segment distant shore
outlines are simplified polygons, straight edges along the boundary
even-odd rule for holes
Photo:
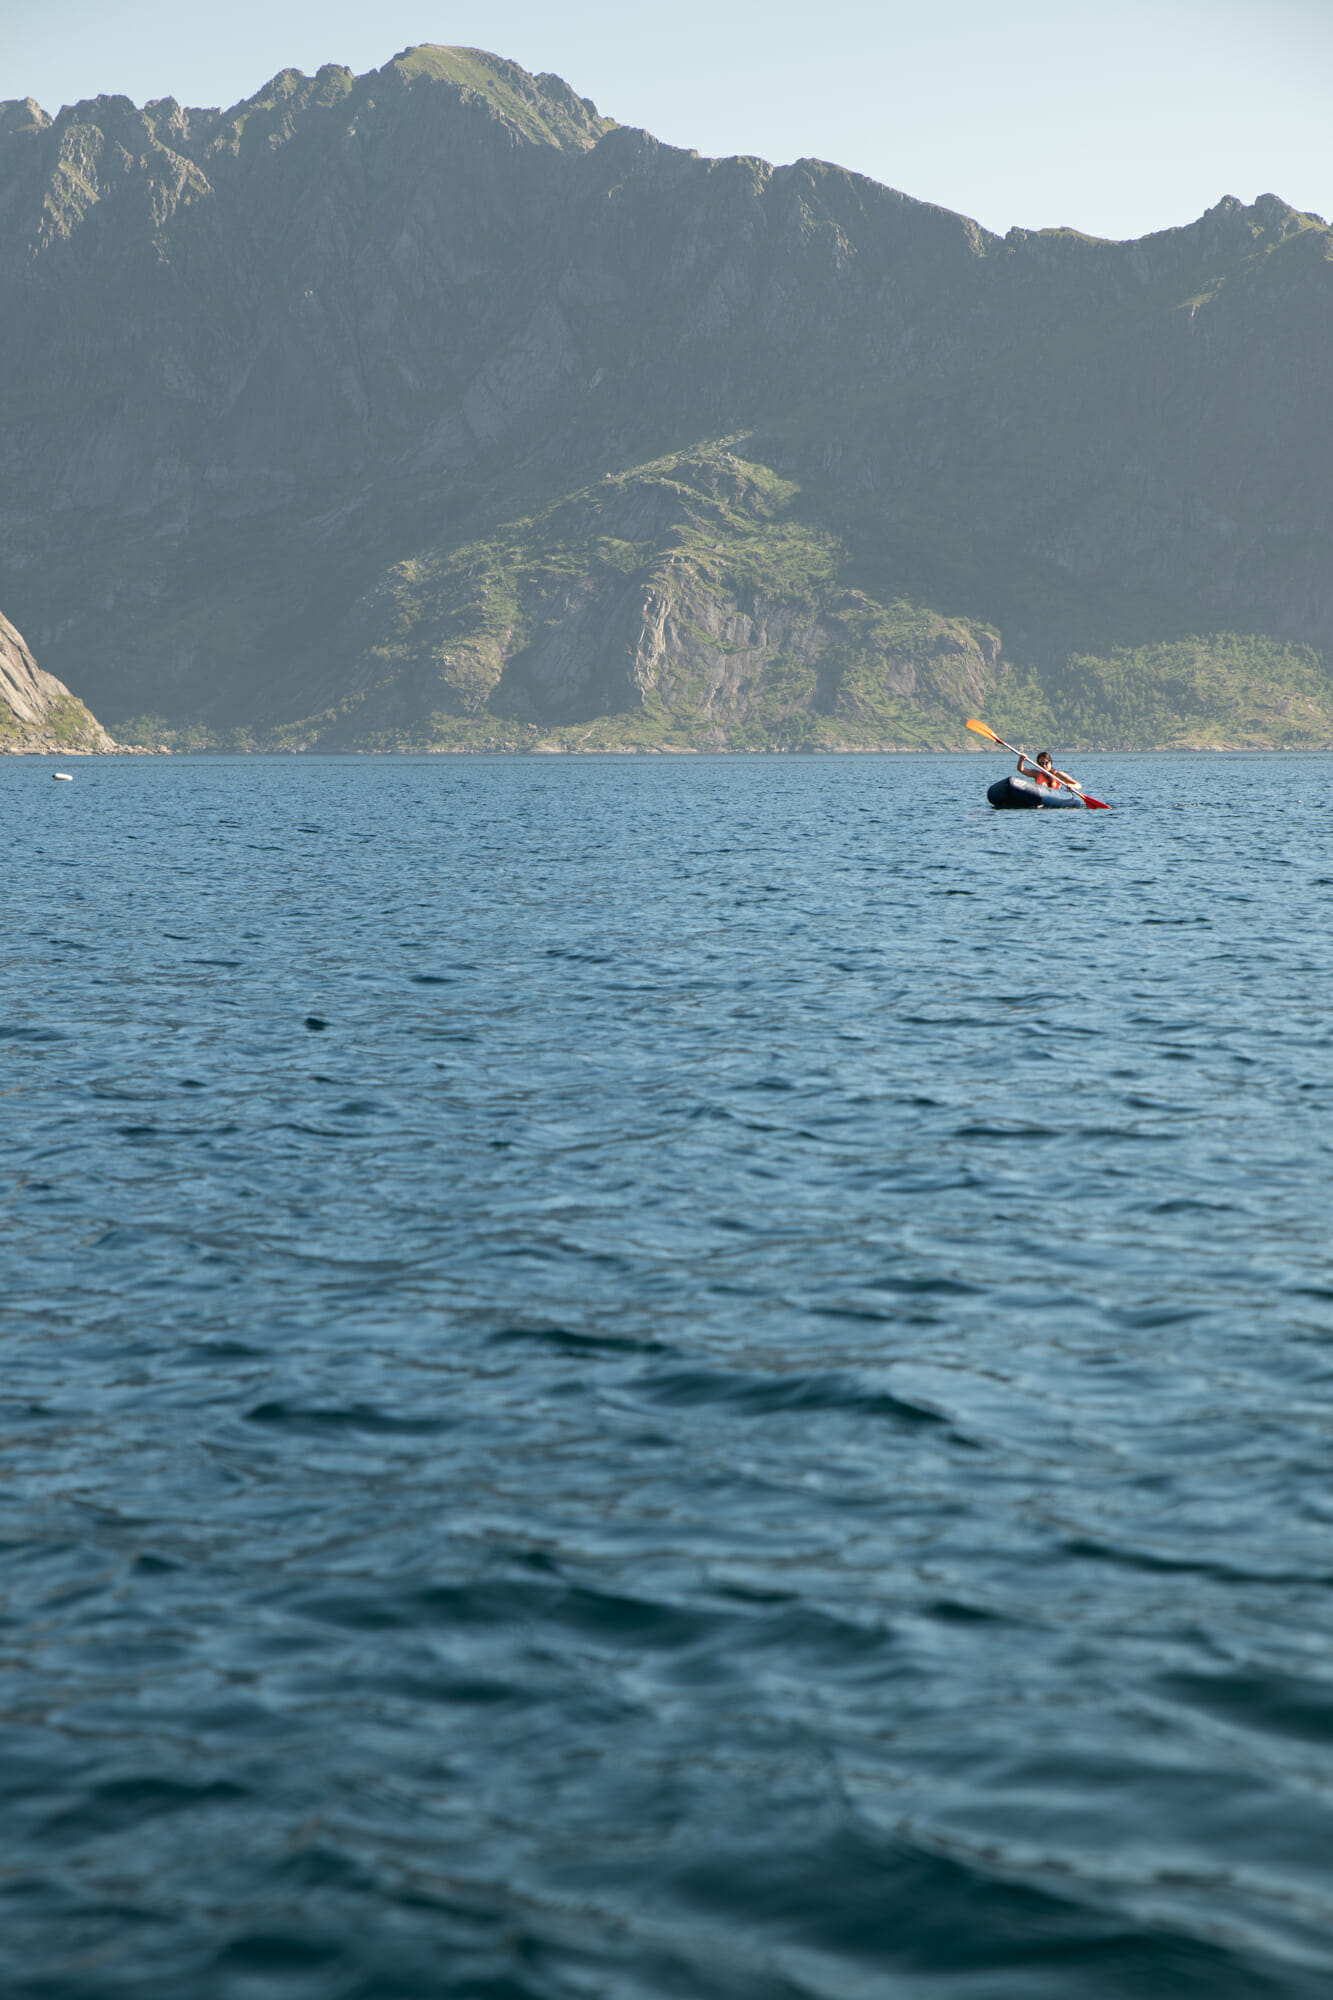
[[[309,750],[274,747],[247,749],[213,746],[187,750],[164,746],[120,746],[107,750],[70,749],[58,747],[0,747],[0,756],[12,759],[36,759],[114,761],[120,758],[162,757],[180,760],[357,759],[405,760],[442,757],[525,760],[555,758],[606,760],[695,757],[747,761],[760,756],[801,760],[866,756],[907,757],[986,757],[986,753],[967,746],[835,746],[739,749],[670,746],[579,749],[547,745],[511,749],[440,747],[385,749],[312,746]],[[1183,744],[1139,748],[1061,745],[1061,754],[1080,758],[1167,756],[1318,758],[1333,755],[1333,745],[1287,749],[1271,745]]]

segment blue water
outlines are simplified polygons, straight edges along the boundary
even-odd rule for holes
[[[0,1992],[39,2000],[1083,2000],[1083,1996],[1326,1996],[1333,1976],[1333,758],[1094,758],[1077,767],[1113,814],[993,814],[988,758],[79,761],[59,786],[42,760],[0,760],[8,865],[0,971],[0,1442]]]

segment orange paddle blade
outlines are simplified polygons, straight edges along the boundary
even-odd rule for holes
[[[993,742],[999,744],[1003,744],[1003,739],[999,738],[994,731],[981,721],[969,718],[966,722],[966,727]]]

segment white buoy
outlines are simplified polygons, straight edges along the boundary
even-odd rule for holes
[[[52,773],[53,781],[74,782],[72,774],[58,773]]]

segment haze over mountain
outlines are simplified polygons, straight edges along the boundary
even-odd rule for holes
[[[56,672],[122,736],[316,747],[770,747],[959,744],[967,713],[1075,744],[1333,743],[1333,367],[1333,234],[1271,195],[1132,244],[1098,242],[1063,230],[993,234],[825,163],[701,159],[614,124],[564,83],[474,51],[424,48],[368,76],[287,73],[227,113],[101,97],[50,118],[31,102],[0,106],[0,265],[4,278],[0,598]]]

